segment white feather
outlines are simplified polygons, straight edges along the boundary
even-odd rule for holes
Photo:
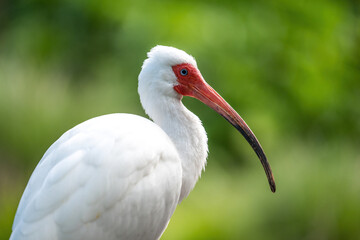
[[[112,114],[88,120],[65,133],[47,152],[38,167],[34,171],[19,207],[13,227],[12,239],[46,239],[57,236],[53,239],[116,239],[123,237],[134,239],[155,239],[160,236],[178,202],[181,184],[181,168],[179,156],[172,142],[160,128],[149,120],[131,114]],[[48,226],[57,231],[48,233]],[[138,126],[134,129],[123,126]],[[46,178],[37,178],[46,174]],[[124,138],[118,138],[125,135],[130,137]]]

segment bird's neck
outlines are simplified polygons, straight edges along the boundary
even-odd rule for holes
[[[201,123],[200,119],[186,108],[182,103],[180,99],[171,98],[166,100],[166,105],[163,105],[159,114],[148,114],[154,121],[157,124],[165,131],[172,141],[177,149],[178,152],[181,159],[182,169],[182,185],[179,203],[186,197],[194,187],[201,174],[202,170],[205,168],[208,150],[207,141],[207,136],[204,128]]]

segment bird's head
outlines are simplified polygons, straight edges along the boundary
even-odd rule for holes
[[[164,96],[169,99],[181,100],[182,96],[189,96],[199,100],[214,110],[222,116],[242,134],[251,146],[259,158],[264,168],[270,187],[273,192],[276,190],[275,183],[270,166],[263,150],[259,142],[251,130],[237,112],[209,85],[205,81],[197,67],[195,59],[183,51],[172,47],[162,46],[155,46],[148,54],[148,59],[145,60],[139,76],[139,85],[138,89],[143,106],[146,111],[153,106],[146,106],[147,103],[152,101],[147,101],[148,99],[161,98],[160,96]],[[158,106],[161,107],[161,100]],[[155,92],[157,97],[153,96]]]

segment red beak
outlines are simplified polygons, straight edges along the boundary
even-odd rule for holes
[[[217,92],[209,85],[204,81],[200,73],[196,68],[191,65],[187,64],[182,64],[173,67],[174,72],[177,77],[180,84],[174,87],[177,92],[185,96],[190,96],[195,98],[199,100],[217,112],[222,116],[240,132],[245,138],[251,146],[259,158],[262,165],[264,169],[272,192],[276,192],[276,187],[274,178],[271,169],[270,165],[262,148],[259,142],[254,134],[245,122],[239,115]],[[189,75],[186,79],[178,72],[185,67],[186,67],[191,75]]]

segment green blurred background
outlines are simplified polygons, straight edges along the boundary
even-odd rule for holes
[[[196,100],[185,98],[183,103],[201,118],[208,133],[210,152],[206,171],[189,197],[179,205],[162,239],[360,239],[360,9],[358,1],[288,1],[284,0],[236,1],[162,1],[2,0],[0,4],[0,239],[8,239],[16,208],[31,173],[47,148],[66,130],[89,118],[113,112],[127,112],[145,116],[139,101],[137,91],[137,77],[148,50],[158,44],[175,46],[195,56],[203,76],[244,118],[260,140],[272,166],[278,189],[274,195],[270,192],[263,170],[251,148],[237,131],[213,111]]]

